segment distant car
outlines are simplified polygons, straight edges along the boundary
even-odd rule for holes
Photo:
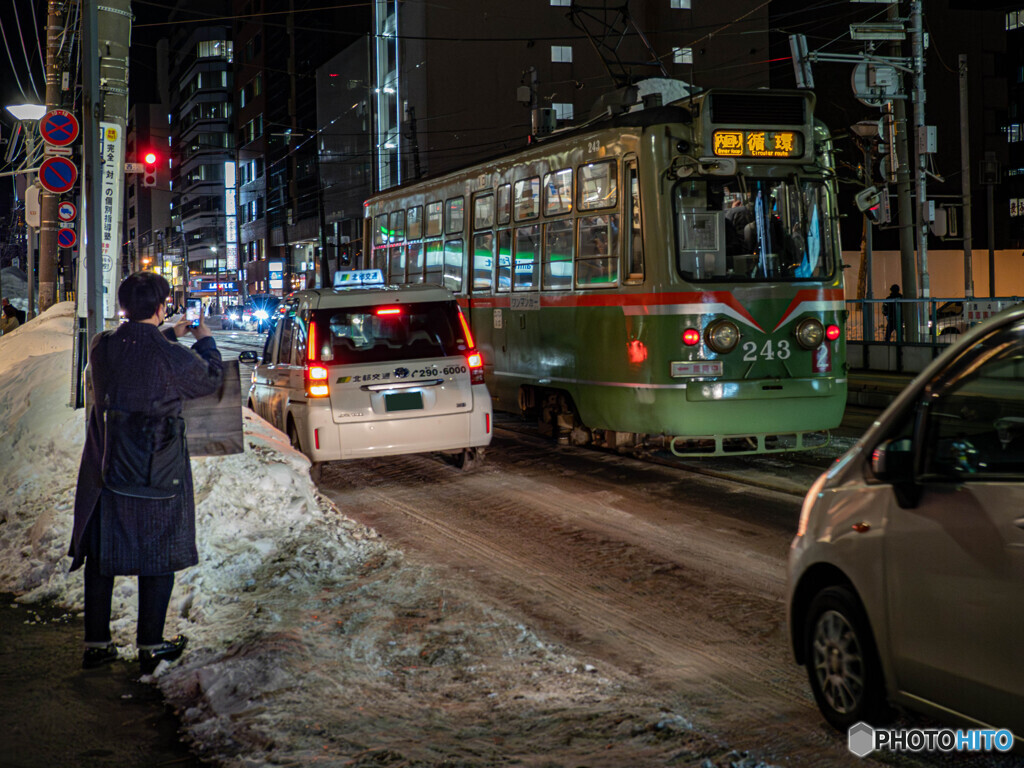
[[[1020,649],[1024,630],[1024,306],[1005,311],[968,331],[928,367],[900,395],[848,453],[814,483],[805,499],[789,562],[787,608],[791,642],[797,662],[805,666],[816,702],[827,721],[843,731],[860,721],[879,726],[892,715],[891,705],[1024,735],[1024,663]]]
[[[446,453],[455,465],[466,468],[480,459],[492,436],[492,401],[484,382],[483,362],[466,321],[453,295],[444,287],[423,285],[385,286],[379,269],[343,273],[346,287],[296,292],[287,298],[252,376],[248,406],[288,435],[292,444],[313,462],[311,473],[315,481],[324,462],[422,452]]]
[[[223,309],[221,316],[221,325],[222,329],[238,329],[242,327],[241,323],[243,307],[242,305],[226,305]]]
[[[281,302],[281,298],[270,294],[252,294],[246,301],[241,311],[240,327],[246,330],[262,332],[267,331],[272,325],[274,314]]]

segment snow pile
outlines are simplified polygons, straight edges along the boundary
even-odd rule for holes
[[[685,718],[649,704],[649,694],[620,672],[584,664],[433,570],[406,563],[401,552],[384,545],[375,532],[345,517],[308,479],[308,460],[289,446],[285,436],[245,409],[246,452],[240,455],[193,459],[200,566],[178,573],[166,633],[185,632],[192,642],[179,664],[157,668],[156,682],[181,715],[188,736],[200,756],[230,767],[282,764],[463,766],[584,764],[595,766],[663,764],[725,754],[721,746],[694,732]],[[50,601],[73,610],[82,609],[82,573],[67,574],[66,550],[72,523],[75,480],[84,438],[84,411],[70,408],[73,306],[64,302],[0,340],[0,591],[16,593],[22,602]],[[134,656],[137,580],[119,577],[115,587],[112,630],[125,658]]]

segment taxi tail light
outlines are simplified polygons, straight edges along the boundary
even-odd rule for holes
[[[470,370],[471,380],[471,384],[485,384],[483,360],[481,353],[474,350],[467,354],[467,364]]]
[[[307,364],[304,369],[304,374],[306,393],[308,397],[313,398],[328,397],[330,393],[328,378],[329,373],[327,367],[321,365]]]

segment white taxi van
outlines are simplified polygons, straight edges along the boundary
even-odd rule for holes
[[[483,363],[466,319],[450,291],[437,285],[384,285],[382,271],[377,269],[340,272],[335,276],[335,288],[301,291],[288,296],[279,306],[261,358],[253,370],[248,406],[288,435],[293,445],[312,461],[311,477],[318,481],[324,462],[379,456],[426,452],[446,453],[455,465],[466,468],[480,459],[492,436],[492,401],[484,383]]]

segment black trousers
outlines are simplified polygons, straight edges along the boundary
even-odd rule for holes
[[[99,515],[97,510],[90,521],[84,539],[90,543],[86,556],[84,582],[85,623],[85,644],[90,645],[108,644],[111,640],[110,625],[114,576],[103,575],[100,571],[96,545],[99,540]],[[174,583],[174,573],[138,577],[139,583],[138,613],[136,643],[138,647],[159,645],[163,640],[163,633],[167,611]]]

